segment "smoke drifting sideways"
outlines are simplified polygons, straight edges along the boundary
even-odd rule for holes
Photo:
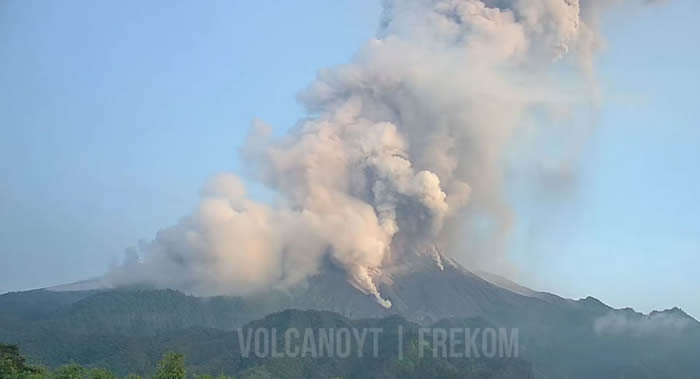
[[[115,286],[143,283],[158,287],[174,288],[201,295],[245,295],[293,286],[319,272],[329,261],[344,271],[350,283],[386,307],[392,306],[376,289],[384,271],[409,254],[435,254],[436,249],[451,255],[470,250],[471,238],[492,241],[464,260],[490,259],[501,250],[496,246],[507,234],[514,217],[507,200],[504,174],[511,164],[531,158],[526,146],[553,126],[566,128],[577,109],[595,101],[593,61],[603,44],[596,25],[607,0],[387,0],[384,7],[377,37],[367,42],[350,63],[319,72],[317,80],[298,96],[309,115],[284,136],[274,136],[263,122],[255,122],[241,158],[279,198],[271,203],[256,202],[246,195],[244,183],[232,173],[219,174],[206,185],[196,210],[173,226],[160,231],[154,239],[131,250],[124,262],[110,269],[106,277]]]

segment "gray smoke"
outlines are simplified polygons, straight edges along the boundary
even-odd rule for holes
[[[530,159],[524,147],[552,124],[538,122],[540,114],[565,114],[592,102],[593,57],[603,44],[596,27],[605,1],[565,0],[387,0],[377,38],[370,40],[348,64],[321,71],[313,84],[299,95],[309,115],[286,135],[273,136],[263,122],[256,122],[241,157],[280,198],[271,205],[249,199],[243,183],[232,173],[221,174],[209,182],[195,211],[131,253],[132,257],[107,275],[114,284],[144,283],[186,290],[198,294],[245,294],[291,286],[318,272],[327,261],[343,269],[356,289],[375,296],[378,302],[389,307],[375,286],[384,269],[408,254],[440,255],[434,252],[465,250],[469,260],[487,259],[496,252],[514,219],[505,195],[504,172],[512,162]]]
[[[675,336],[690,328],[695,322],[691,318],[681,311],[675,310],[660,312],[653,312],[648,315],[637,314],[632,312],[620,311],[612,312],[598,318],[594,321],[594,330],[597,335],[608,336],[646,336],[658,334]]]

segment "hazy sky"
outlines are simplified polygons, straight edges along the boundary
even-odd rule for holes
[[[236,155],[253,118],[261,118],[282,132],[304,115],[295,100],[296,93],[310,83],[318,69],[346,61],[376,30],[380,4],[371,0],[306,0],[279,2],[208,1],[203,3],[154,1],[62,2],[17,0],[0,2],[0,293],[74,281],[101,274],[124,249],[174,223],[194,206],[202,184],[212,174],[229,169],[245,175]],[[679,306],[700,317],[700,128],[700,27],[696,20],[700,5],[696,0],[674,0],[663,6],[640,8],[630,14],[610,13],[604,21],[608,47],[598,63],[606,97],[596,131],[587,143],[574,190],[545,209],[522,208],[512,254],[524,274],[519,279],[526,285],[575,298],[593,295],[616,307],[631,306],[643,311]]]

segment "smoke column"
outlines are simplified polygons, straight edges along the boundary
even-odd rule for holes
[[[379,294],[375,281],[382,271],[409,254],[479,250],[483,260],[501,250],[497,245],[506,236],[514,218],[505,195],[504,172],[515,162],[528,159],[527,146],[554,123],[565,128],[575,110],[592,102],[593,58],[603,43],[595,28],[604,0],[387,0],[376,38],[367,42],[350,63],[319,72],[317,79],[299,96],[309,115],[284,136],[273,136],[263,122],[255,122],[241,159],[261,175],[259,179],[280,196],[271,205],[250,200],[242,181],[230,173],[219,174],[205,186],[200,203],[192,213],[173,226],[160,231],[153,240],[131,250],[128,258],[106,275],[114,285],[145,283],[206,295],[219,294],[242,295],[292,286],[319,272],[328,261],[345,271],[350,283],[388,308],[392,305]]]

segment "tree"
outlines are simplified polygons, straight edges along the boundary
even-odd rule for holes
[[[158,365],[158,369],[153,379],[186,379],[186,373],[184,355],[177,353],[166,353]]]
[[[116,379],[116,377],[114,374],[107,370],[102,368],[95,368],[97,369],[92,369],[89,374],[89,378],[92,379]]]
[[[86,371],[82,366],[75,364],[66,365],[61,367],[55,371],[54,376],[55,379],[84,379]]]
[[[38,369],[27,365],[24,358],[20,353],[18,347],[14,345],[2,344],[0,342],[0,378],[21,378],[33,376],[38,376],[42,372]]]

